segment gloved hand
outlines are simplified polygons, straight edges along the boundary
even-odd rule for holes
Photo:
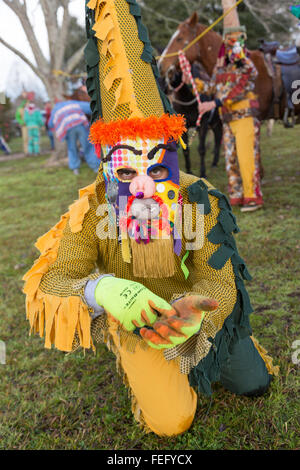
[[[214,310],[218,307],[218,303],[216,300],[203,297],[199,295],[192,295],[180,299],[173,304],[173,312],[168,311],[163,313],[161,318],[153,324],[153,329],[142,328],[139,332],[148,345],[156,349],[162,349],[171,348],[184,342],[199,331],[206,312]]]
[[[173,311],[171,306],[164,300],[139,283],[132,281],[109,276],[101,279],[97,285],[95,291],[95,299],[98,304],[103,307],[107,314],[111,316],[114,320],[118,322],[128,331],[132,331],[137,327],[142,327],[146,325],[151,326],[157,319],[158,312],[165,315],[169,315]]]

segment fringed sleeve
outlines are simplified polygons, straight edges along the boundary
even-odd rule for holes
[[[85,348],[93,347],[90,330],[91,318],[83,296],[84,286],[88,280],[96,278],[100,274],[91,274],[95,269],[98,253],[96,234],[96,226],[97,222],[96,209],[95,186],[92,185],[80,191],[80,199],[71,205],[68,212],[62,216],[60,221],[47,233],[38,239],[36,246],[41,254],[33,266],[24,276],[24,292],[26,296],[26,312],[30,325],[30,332],[34,332],[45,338],[45,347],[50,348],[54,344],[56,348],[62,351],[71,351],[75,335],[79,337],[80,345]]]
[[[202,204],[204,225],[202,247],[190,252],[185,264],[187,269],[191,274],[192,289],[188,292],[175,294],[173,300],[182,296],[197,294],[216,299],[219,303],[218,309],[206,314],[199,334],[180,346],[166,351],[164,356],[169,359],[177,356],[181,356],[181,371],[190,375],[190,383],[199,387],[200,391],[208,395],[211,395],[211,383],[219,380],[220,366],[229,356],[229,347],[235,342],[252,334],[249,318],[252,308],[248,294],[244,285],[244,280],[252,280],[244,261],[239,255],[233,234],[238,233],[239,229],[227,197],[202,180],[199,180],[188,188],[188,195],[190,203],[195,203],[193,209],[193,225],[195,230],[196,204]],[[262,353],[256,340],[255,345],[267,365],[269,373],[275,374],[279,371],[272,364],[272,359]]]
[[[190,255],[193,268],[193,285],[192,292],[198,294],[213,298],[217,300],[219,304],[219,308],[208,315],[209,319],[210,327],[207,325],[209,337],[212,333],[211,328],[215,329],[214,335],[221,329],[226,318],[231,314],[237,298],[237,290],[233,266],[230,258],[231,250],[226,243],[217,247],[213,242],[210,235],[218,223],[219,218],[223,220],[217,198],[210,195],[204,183],[200,181],[189,189],[189,197],[192,202],[202,203],[204,211],[203,218],[204,223],[203,230],[204,234],[203,239],[203,246],[199,249],[191,251]],[[231,219],[232,223],[235,219]],[[235,228],[229,227],[235,230]]]

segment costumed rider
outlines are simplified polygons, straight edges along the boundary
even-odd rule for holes
[[[252,337],[248,316],[252,310],[243,282],[249,275],[243,260],[238,254],[232,233],[239,231],[227,199],[206,181],[179,171],[177,144],[185,130],[183,117],[173,114],[168,101],[159,88],[157,70],[147,32],[141,21],[140,7],[132,0],[91,0],[86,7],[88,42],[85,52],[88,68],[87,88],[90,94],[93,119],[90,137],[102,162],[96,181],[80,191],[80,197],[62,217],[59,223],[36,242],[41,256],[24,278],[27,301],[27,314],[32,330],[45,337],[45,348],[53,346],[62,351],[73,351],[79,347],[94,349],[97,341],[104,341],[117,358],[117,364],[130,391],[134,416],[146,431],[169,436],[179,434],[187,430],[193,422],[197,403],[197,391],[210,396],[212,383],[220,380],[224,387],[236,394],[259,395],[268,389],[272,374],[276,371],[271,360]]]
[[[237,9],[233,9],[224,19],[224,39],[210,83],[198,83],[199,91],[214,95],[215,101],[202,103],[200,110],[202,114],[213,109],[217,106],[223,123],[225,159],[228,178],[230,202],[232,206],[241,206],[241,212],[255,211],[263,206],[263,199],[261,187],[261,174],[260,137],[259,104],[254,91],[256,78],[258,73],[245,46],[246,32],[245,28],[240,25]],[[224,12],[234,5],[235,0],[222,0]]]
[[[40,110],[36,106],[33,101],[29,97],[29,101],[26,105],[24,113],[24,121],[26,125],[27,129],[28,139],[28,155],[39,155],[40,151],[40,130],[44,125],[44,121]]]

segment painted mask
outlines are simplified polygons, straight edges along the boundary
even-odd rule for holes
[[[134,139],[122,139],[115,144],[102,147],[103,157],[103,172],[105,180],[107,200],[115,209],[120,230],[128,231],[129,236],[138,242],[148,243],[152,239],[170,235],[173,229],[179,195],[179,168],[177,150],[177,146],[174,140],[160,139],[143,139],[138,137]]]
[[[116,216],[118,239],[120,243],[123,260],[128,263],[132,263],[133,274],[137,277],[169,277],[173,275],[175,270],[175,261],[174,254],[180,255],[182,242],[176,228],[181,212],[181,202],[182,198],[179,192],[179,167],[177,149],[177,143],[186,130],[183,116],[164,114],[160,116],[151,116],[147,118],[134,118],[105,123],[100,119],[91,126],[90,139],[94,144],[96,152],[102,159],[107,201],[110,213]]]
[[[245,59],[246,55],[245,50],[245,39],[243,35],[238,36],[232,35],[233,36],[229,36],[226,40],[226,54],[228,58],[229,62],[233,64]]]

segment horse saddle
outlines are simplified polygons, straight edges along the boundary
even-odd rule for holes
[[[300,62],[300,57],[297,50],[296,46],[294,46],[288,49],[284,50],[277,49],[276,53],[276,59],[277,63],[279,63],[283,65],[292,65],[296,64]]]
[[[292,101],[292,96],[294,91],[293,84],[296,80],[300,80],[300,57],[297,50],[296,45],[288,49],[284,50],[278,49],[276,53],[276,63],[280,66],[281,70],[281,76],[285,93],[287,100],[287,105],[288,109],[292,110],[294,109],[294,105]]]
[[[281,44],[277,41],[268,42],[264,40],[261,40],[261,45],[260,43],[259,50],[261,51],[265,54],[270,54],[275,56],[276,55],[276,51],[279,49],[280,45]]]

